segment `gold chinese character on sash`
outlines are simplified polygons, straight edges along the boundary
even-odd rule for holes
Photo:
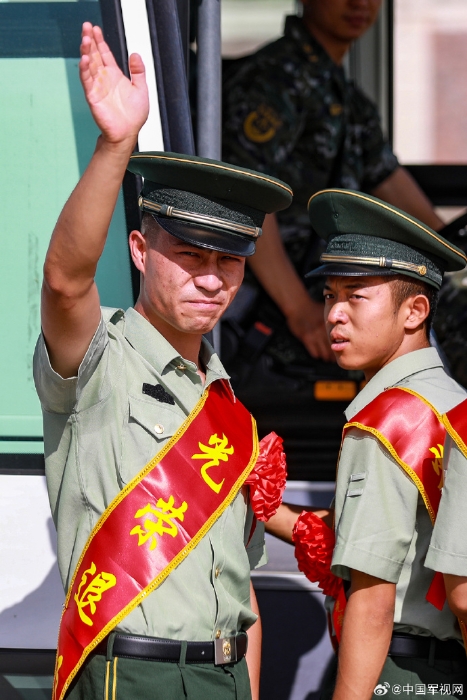
[[[165,534],[175,537],[178,533],[178,527],[174,520],[184,521],[184,514],[188,507],[185,500],[179,508],[174,508],[174,499],[171,495],[167,503],[161,498],[157,501],[156,508],[149,504],[144,508],[137,511],[134,517],[141,518],[149,514],[155,516],[156,520],[146,518],[143,523],[144,529],[139,525],[136,526],[131,530],[130,535],[138,534],[138,547],[150,540],[150,549],[152,550],[156,547],[158,542],[156,535],[161,536]]]
[[[55,672],[55,676],[53,684],[53,700],[55,700],[56,696],[57,689],[58,683],[59,677],[58,679],[58,674],[60,670],[63,663],[63,659],[64,659],[63,655],[59,655],[57,659],[56,667]]]
[[[207,460],[201,470],[201,475],[204,480],[215,493],[219,493],[225,480],[224,478],[220,483],[214,482],[212,478],[207,474],[207,469],[220,465],[220,461],[227,462],[229,458],[234,452],[234,446],[228,446],[228,439],[224,433],[222,438],[219,438],[217,434],[213,434],[210,438],[207,446],[200,443],[198,444],[202,454],[194,454],[191,459],[202,459]]]
[[[80,618],[87,626],[92,626],[93,622],[84,609],[88,606],[90,615],[94,615],[96,611],[96,605],[101,599],[104,592],[116,585],[116,577],[110,573],[102,572],[95,577],[96,567],[93,561],[90,568],[83,573],[79,587],[74,599],[77,605]],[[88,576],[93,577],[88,584]]]
[[[443,462],[444,446],[440,444],[436,447],[429,448],[429,451],[433,453],[436,459],[432,461],[433,468],[438,476],[440,476],[440,481],[438,485],[438,489],[442,489],[443,485],[444,475],[443,466]]]

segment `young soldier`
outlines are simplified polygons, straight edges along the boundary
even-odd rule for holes
[[[58,561],[67,597],[61,624],[54,689],[54,700],[134,699],[231,698],[258,700],[260,629],[249,570],[264,561],[263,527],[255,527],[247,488],[242,486],[257,461],[257,440],[253,419],[232,394],[224,368],[202,336],[212,328],[232,300],[242,280],[245,256],[252,255],[265,213],[290,204],[291,191],[284,183],[234,166],[190,156],[162,153],[134,154],[129,168],[146,178],[139,205],[143,211],[142,231],[130,232],[131,256],[141,276],[141,291],[134,310],[101,309],[94,278],[124,173],[149,109],[143,63],[137,54],[130,57],[131,82],[120,72],[99,28],[84,24],[80,73],[87,101],[102,132],[90,164],[61,213],[46,256],[42,294],[42,330],[34,358],[35,383],[43,406],[46,470],[50,500],[58,535]],[[249,628],[248,669],[244,659]]]
[[[325,322],[332,349],[340,367],[363,370],[367,383],[345,412],[347,420],[338,466],[334,517],[335,535],[331,572],[349,584],[330,580],[329,570],[320,573],[333,593],[331,612],[335,636],[340,640],[337,680],[322,693],[323,700],[368,700],[375,695],[416,698],[424,692],[431,697],[457,697],[456,688],[466,681],[467,662],[457,621],[447,606],[439,610],[439,598],[432,584],[434,573],[424,566],[438,502],[441,471],[440,452],[445,433],[440,414],[458,404],[466,394],[446,373],[435,347],[430,347],[429,332],[444,271],[461,269],[467,261],[463,253],[419,221],[373,197],[346,190],[325,190],[311,197],[309,209],[312,226],[328,243],[320,266],[312,275],[325,275]],[[296,520],[295,541],[319,548],[324,527],[316,517],[305,514],[297,519],[297,508],[284,505],[268,526],[269,531],[289,540]],[[320,511],[316,514],[330,521],[332,513]],[[322,551],[310,563],[318,564]]]

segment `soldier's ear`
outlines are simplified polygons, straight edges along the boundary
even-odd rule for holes
[[[419,326],[422,326],[430,313],[430,303],[427,297],[421,293],[410,297],[403,302],[401,309],[406,316],[404,326],[408,330],[417,330]]]
[[[146,238],[139,230],[132,230],[129,236],[129,244],[131,256],[135,267],[142,273],[144,273],[148,243]]]

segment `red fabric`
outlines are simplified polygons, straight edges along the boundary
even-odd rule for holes
[[[299,570],[303,572],[310,581],[317,582],[325,594],[337,598],[342,585],[342,579],[332,574],[330,569],[335,540],[334,531],[325,524],[323,520],[311,512],[303,511],[297,519],[293,532],[293,541],[295,545],[295,556],[297,560]]]
[[[282,444],[284,440],[272,431],[260,441],[260,450],[256,464],[245,483],[250,486],[250,499],[253,510],[257,519],[264,522],[268,521],[277,511],[282,501],[282,495],[285,488],[287,474],[286,459]]]
[[[444,578],[442,573],[436,572],[433,579],[426,596],[426,600],[435,607],[439,610],[443,609],[446,598],[446,591],[444,583]]]

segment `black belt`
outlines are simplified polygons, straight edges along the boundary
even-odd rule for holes
[[[406,657],[419,658],[435,660],[466,660],[466,653],[462,645],[453,639],[443,641],[433,637],[427,637],[405,634],[398,634],[394,633],[391,640],[388,655],[395,657]]]
[[[242,633],[237,636],[223,638],[208,642],[183,642],[176,640],[130,635],[115,633],[112,646],[111,657],[121,657],[147,660],[178,663],[181,659],[182,645],[186,644],[185,663],[212,663],[219,665],[235,663],[241,660],[246,654],[248,639],[246,633]],[[105,637],[95,649],[94,653],[107,656],[109,637]]]

